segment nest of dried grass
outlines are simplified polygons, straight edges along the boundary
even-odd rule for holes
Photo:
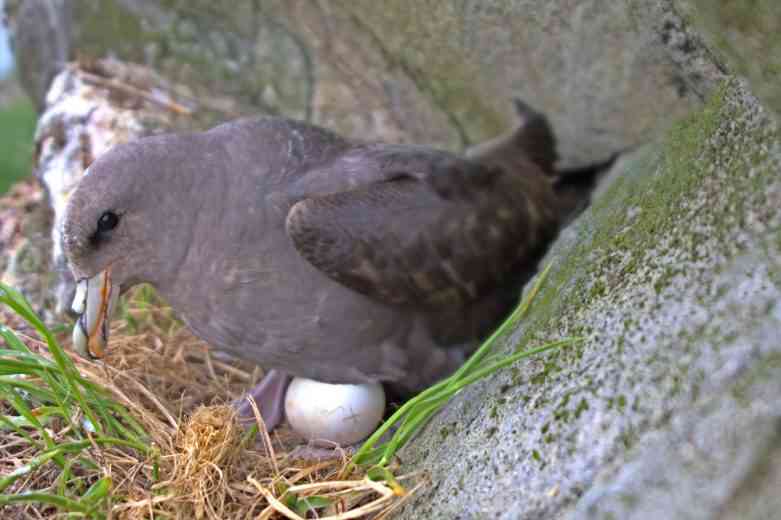
[[[94,445],[84,453],[100,464],[92,471],[81,469],[86,487],[102,478],[110,483],[112,497],[109,518],[186,518],[191,519],[272,518],[385,518],[426,483],[422,475],[405,475],[389,482],[369,480],[363,471],[348,468],[348,458],[320,461],[297,461],[288,455],[303,442],[283,426],[269,435],[260,422],[258,435],[250,435],[239,423],[228,403],[240,396],[263,375],[255,368],[216,358],[204,344],[192,336],[171,317],[170,310],[157,304],[134,305],[131,297],[123,320],[116,321],[110,352],[105,362],[95,363],[73,356],[82,375],[106,388],[142,425],[152,445],[151,455],[142,456],[136,450]],[[35,460],[36,448],[14,431],[0,431],[0,458],[3,475]],[[16,481],[6,492],[18,494],[57,486],[59,471],[50,463]],[[0,509],[2,518],[39,518],[57,514],[57,505],[22,502]],[[0,322],[16,328],[31,349],[46,355],[46,345],[34,337],[18,318],[3,313]],[[48,427],[52,440],[67,439],[67,424],[55,421]]]

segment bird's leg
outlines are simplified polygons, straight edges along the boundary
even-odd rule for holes
[[[248,393],[255,401],[268,431],[272,431],[282,420],[284,415],[284,403],[286,392],[292,377],[285,373],[278,370],[269,370],[261,381]],[[255,419],[254,412],[249,400],[245,397],[234,403],[240,421],[246,424],[253,423]]]

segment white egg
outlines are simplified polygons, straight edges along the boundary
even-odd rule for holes
[[[385,394],[381,384],[363,384],[359,385],[339,384],[329,384],[303,378],[294,378],[287,391],[285,402],[285,411],[287,419],[294,430],[308,440],[323,446],[331,446],[335,443],[341,446],[351,445],[368,437],[375,429],[383,417],[385,405]]]

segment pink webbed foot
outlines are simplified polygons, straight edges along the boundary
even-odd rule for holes
[[[277,370],[269,370],[261,381],[247,394],[255,400],[266,427],[269,432],[278,426],[284,417],[284,403],[286,392],[292,377]],[[255,423],[255,415],[249,400],[246,396],[234,403],[241,422],[245,424]]]

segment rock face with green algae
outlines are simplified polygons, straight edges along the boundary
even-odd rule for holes
[[[683,10],[703,32],[707,41],[737,73],[742,74],[750,80],[753,90],[769,109],[774,110],[777,116],[781,116],[781,34],[781,19],[778,0],[679,0],[683,5]]]
[[[739,80],[728,80],[702,109],[676,125],[667,136],[621,162],[589,211],[567,229],[545,260],[553,264],[550,278],[528,320],[510,336],[509,346],[533,345],[557,336],[584,336],[585,344],[524,364],[464,391],[401,456],[408,468],[428,468],[435,484],[409,505],[400,518],[715,518],[740,511],[753,519],[781,505],[774,489],[781,476],[767,461],[781,457],[781,341],[781,176],[781,144],[777,127]]]
[[[551,116],[566,164],[597,158],[638,142],[646,145],[620,161],[586,213],[562,234],[546,259],[554,269],[530,316],[511,336],[505,348],[526,346],[569,334],[586,337],[584,344],[517,366],[462,392],[401,455],[407,469],[428,469],[434,483],[401,511],[400,518],[768,518],[781,509],[781,409],[777,397],[781,388],[781,177],[781,147],[777,128],[754,94],[778,112],[777,17],[769,0],[707,2],[696,0],[401,0],[379,4],[373,0],[272,0],[216,3],[204,0],[105,0],[60,0],[45,5],[64,8],[57,34],[68,38],[59,48],[36,47],[35,26],[17,26],[18,55],[30,55],[31,93],[40,95],[41,78],[52,71],[51,56],[63,51],[97,57],[109,52],[153,66],[172,81],[188,84],[194,97],[227,100],[216,113],[278,113],[314,121],[353,136],[463,148],[494,135],[511,125],[510,97],[519,96]],[[730,74],[745,74],[751,88]],[[12,11],[22,0],[6,0]]]
[[[516,95],[549,114],[561,141],[561,152],[567,164],[595,159],[651,138],[673,121],[699,105],[719,77],[719,70],[699,55],[702,46],[694,45],[671,1],[536,0],[400,0],[382,3],[382,9],[375,0],[272,0],[216,3],[210,0],[57,0],[9,0],[12,13],[54,10],[51,19],[63,21],[56,34],[67,35],[69,56],[101,57],[106,54],[152,66],[171,81],[188,84],[196,97],[232,98],[236,114],[277,113],[312,120],[355,137],[435,144],[457,150],[495,136],[515,123],[509,99]],[[37,86],[56,67],[49,63],[50,32],[22,17],[16,29],[19,56],[27,56],[29,83]],[[12,9],[21,2],[27,9]]]

